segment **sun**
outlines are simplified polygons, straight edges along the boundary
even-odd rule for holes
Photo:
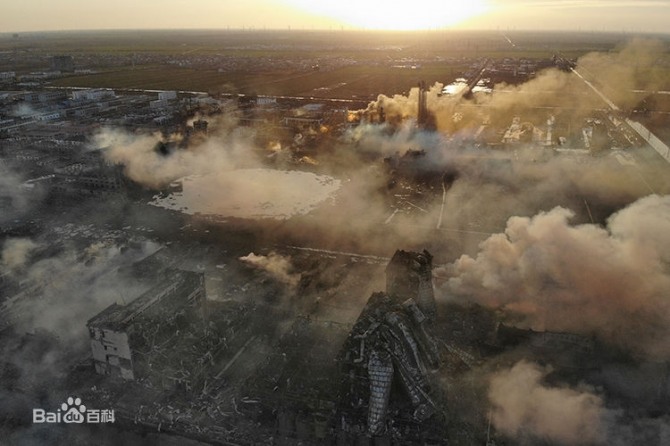
[[[488,0],[464,0],[457,2],[446,2],[442,0],[414,0],[400,3],[389,0],[340,0],[330,1],[302,0],[286,0],[286,2],[306,11],[331,18],[350,26],[367,29],[386,30],[418,30],[453,26],[490,10]]]

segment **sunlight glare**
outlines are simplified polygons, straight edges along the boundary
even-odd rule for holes
[[[286,2],[306,11],[338,20],[347,25],[367,29],[390,30],[417,30],[443,27],[456,25],[466,20],[486,12],[490,9],[487,0],[463,0],[459,2],[446,2],[439,0],[416,0],[406,3],[398,3],[386,0],[343,0],[318,2],[313,0],[285,0]]]

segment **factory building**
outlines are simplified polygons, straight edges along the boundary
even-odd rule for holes
[[[52,191],[58,194],[81,196],[95,196],[111,194],[126,190],[129,184],[128,180],[124,177],[121,166],[101,166],[96,168],[77,171],[76,165],[66,171],[54,174],[52,184]]]
[[[288,126],[293,126],[297,127],[306,128],[312,126],[318,127],[322,125],[323,120],[319,118],[292,117],[286,117],[281,121],[283,121],[283,125]]]
[[[92,354],[96,372],[100,374],[120,377],[129,380],[137,379],[142,373],[138,371],[138,352],[151,350],[152,344],[164,342],[174,336],[185,319],[202,318],[205,297],[204,274],[185,271],[168,269],[163,274],[158,284],[127,305],[113,304],[88,321],[87,326],[89,330]]]
[[[13,71],[8,71],[4,72],[0,72],[0,82],[7,81],[14,81],[16,78],[16,73]]]
[[[87,89],[83,90],[78,90],[72,91],[71,96],[72,100],[77,101],[98,101],[105,98],[114,97],[116,93],[112,90],[106,89]]]
[[[177,94],[176,91],[163,91],[158,93],[158,100],[164,101],[168,101],[173,100],[177,98]]]
[[[54,102],[63,100],[67,99],[67,94],[63,91],[57,91],[41,91],[25,93],[23,96],[24,101],[31,103],[41,103]]]

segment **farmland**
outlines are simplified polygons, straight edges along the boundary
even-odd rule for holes
[[[565,58],[576,58],[591,51],[610,51],[626,37],[615,34],[598,34],[586,40],[575,34],[488,31],[472,32],[446,30],[398,33],[355,31],[210,31],[117,31],[38,33],[13,36],[0,34],[0,59],[5,56],[17,73],[24,74],[46,69],[52,55],[71,55],[78,73],[64,73],[51,83],[56,87],[100,87],[118,89],[151,89],[197,91],[215,93],[302,96],[368,100],[379,94],[405,93],[419,81],[448,83],[461,76],[483,59],[546,60],[559,51]]]

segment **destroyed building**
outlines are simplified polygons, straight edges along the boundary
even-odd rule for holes
[[[393,300],[414,299],[420,308],[429,319],[434,320],[437,313],[432,280],[432,263],[433,257],[426,249],[421,253],[417,253],[397,250],[386,268],[386,292]]]
[[[93,169],[71,173],[58,173],[54,175],[52,189],[56,193],[79,196],[97,196],[120,192],[126,189],[129,182],[125,179],[119,166],[112,167]]]
[[[442,436],[440,430],[444,425],[438,397],[433,394],[430,371],[436,371],[440,365],[440,355],[433,333],[433,326],[437,313],[432,281],[432,256],[425,250],[421,253],[397,250],[386,269],[386,292],[373,293],[355,324],[341,352],[340,362],[345,383],[342,392],[343,397],[340,416],[342,428],[354,435],[366,435],[390,439],[401,438],[410,442],[429,442]],[[360,420],[366,420],[365,425],[361,427]],[[432,417],[434,422],[424,423]]]
[[[130,380],[136,379],[141,373],[142,367],[137,365],[147,355],[138,355],[139,351],[146,350],[147,344],[162,343],[170,339],[192,319],[204,318],[204,302],[205,298],[204,275],[200,273],[167,269],[161,276],[159,283],[127,305],[113,304],[88,321],[87,325],[91,340],[91,349],[96,372],[100,374],[115,376]]]

